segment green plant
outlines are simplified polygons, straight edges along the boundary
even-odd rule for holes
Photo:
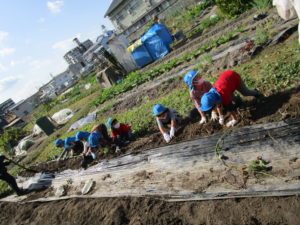
[[[190,32],[186,34],[186,37],[189,37],[193,35],[198,33],[202,33],[203,31],[209,27],[214,25],[218,23],[219,21],[223,19],[224,18],[220,16],[216,16],[214,17],[205,19],[199,24],[201,25],[199,25]]]
[[[193,20],[201,15],[202,11],[207,8],[212,5],[211,1],[207,1],[203,2],[188,10],[182,15],[184,19],[189,21],[189,23],[192,19]]]
[[[216,0],[216,2],[217,6],[221,13],[227,17],[232,18],[233,18],[241,14],[247,10],[250,6],[250,1],[244,0]]]
[[[270,35],[269,33],[269,29],[266,28],[262,26],[258,26],[256,31],[256,35],[254,40],[255,44],[259,45],[262,44],[266,43],[269,39]]]
[[[70,177],[67,181],[67,185],[72,185],[73,183],[73,179],[71,178]]]
[[[11,128],[9,129],[4,131],[0,138],[0,149],[7,154],[12,155],[14,154],[13,146],[17,145],[18,141],[24,137],[26,136],[27,132],[22,129],[23,128]]]
[[[272,0],[252,0],[251,5],[254,8],[258,10],[262,10],[267,9],[272,7]]]
[[[204,9],[205,9],[212,5],[212,2],[210,1],[205,1],[203,2],[198,4],[189,9],[182,13],[175,13],[167,22],[168,24],[172,24],[171,27],[176,28],[176,30],[184,29],[190,26],[194,20],[196,20],[200,16]]]
[[[266,161],[261,157],[257,157],[257,159],[256,160],[252,160],[248,166],[244,168],[243,169],[244,174],[249,176],[250,175],[262,174],[265,175],[274,176],[267,173],[265,173],[273,168],[267,165],[270,163]]]

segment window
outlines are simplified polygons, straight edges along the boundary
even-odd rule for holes
[[[135,14],[135,10],[140,6],[140,2],[138,0],[134,0],[130,2],[129,2],[125,8],[126,11],[130,14]]]
[[[125,16],[123,11],[120,12],[120,13],[116,15],[115,19],[119,24],[123,19],[124,21]]]

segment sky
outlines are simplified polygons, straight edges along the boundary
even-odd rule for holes
[[[50,74],[56,75],[66,70],[67,64],[63,58],[64,53],[77,46],[72,40],[76,37],[81,41],[88,39],[95,41],[96,37],[102,33],[101,25],[105,25],[109,29],[113,29],[111,22],[104,15],[112,1],[109,0],[8,0],[0,0],[1,5],[0,10],[0,104],[11,97],[16,103],[28,97],[37,92],[38,88],[52,80]]]

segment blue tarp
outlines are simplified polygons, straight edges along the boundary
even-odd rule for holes
[[[149,29],[147,33],[142,36],[142,38],[135,42],[133,45],[129,46],[128,50],[132,55],[136,62],[139,67],[142,67],[154,61],[164,57],[166,55],[170,52],[170,48],[169,46],[173,41],[172,36],[165,25],[161,24],[157,24],[153,26],[153,27]]]
[[[131,53],[136,62],[139,67],[142,67],[154,61],[147,49],[144,45],[141,45],[138,47]]]
[[[173,41],[172,35],[171,34],[165,25],[161,24],[157,24],[155,25],[151,28],[149,30],[147,33],[156,33],[156,35],[157,35],[162,39],[165,44],[165,45],[169,46]]]
[[[171,35],[166,26],[162,24],[157,24],[155,25],[149,29],[147,33],[142,36],[141,40],[142,42],[146,47],[148,51],[154,60],[158,60],[158,59],[162,58],[170,52],[170,49],[169,44],[173,42],[172,36]]]

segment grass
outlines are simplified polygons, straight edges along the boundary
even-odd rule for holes
[[[198,33],[202,33],[203,31],[209,27],[216,25],[218,22],[224,19],[224,17],[220,16],[216,16],[214,17],[205,19],[201,21],[200,25],[199,25],[191,31],[186,34],[186,37],[189,37],[193,35]]]
[[[137,134],[142,134],[146,132],[152,131],[156,129],[155,124],[156,123],[155,118],[152,113],[152,109],[155,104],[159,103],[171,108],[174,108],[178,110],[180,114],[184,115],[193,108],[189,95],[189,92],[184,88],[178,88],[173,91],[167,95],[163,97],[157,98],[158,99],[148,101],[147,103],[126,112],[115,116],[117,119],[128,124],[131,124],[133,128]]]
[[[187,10],[183,13],[179,12],[175,14],[168,20],[166,22],[168,26],[168,27],[172,27],[175,32],[182,29],[186,29],[186,28],[191,26],[192,22],[199,18],[199,17],[203,11],[207,8],[213,4],[209,1],[205,1]]]
[[[262,11],[268,9],[272,7],[272,0],[252,0],[252,4],[251,2],[252,7],[259,11]]]
[[[65,94],[61,95],[54,99],[49,101],[42,105],[36,110],[35,110],[33,114],[34,120],[35,120],[45,115],[51,116],[55,113],[65,108],[69,108],[73,110],[78,109],[78,102],[86,102],[87,99],[91,96],[98,92],[99,95],[101,89],[99,85],[96,80],[95,73],[96,72],[92,72],[85,78],[83,78],[79,79],[78,83],[73,87],[73,90]],[[91,86],[88,90],[86,90],[84,86],[90,82]],[[32,128],[30,127],[32,126],[28,125],[28,129]]]
[[[300,70],[299,72],[300,64],[300,48],[296,41],[288,45],[281,44],[284,46],[278,50],[269,49],[265,51],[258,57],[252,60],[246,64],[236,67],[236,70],[242,75],[245,82],[250,88],[258,88],[265,94],[270,95],[283,90],[290,89],[294,87],[299,83],[300,79]]]

